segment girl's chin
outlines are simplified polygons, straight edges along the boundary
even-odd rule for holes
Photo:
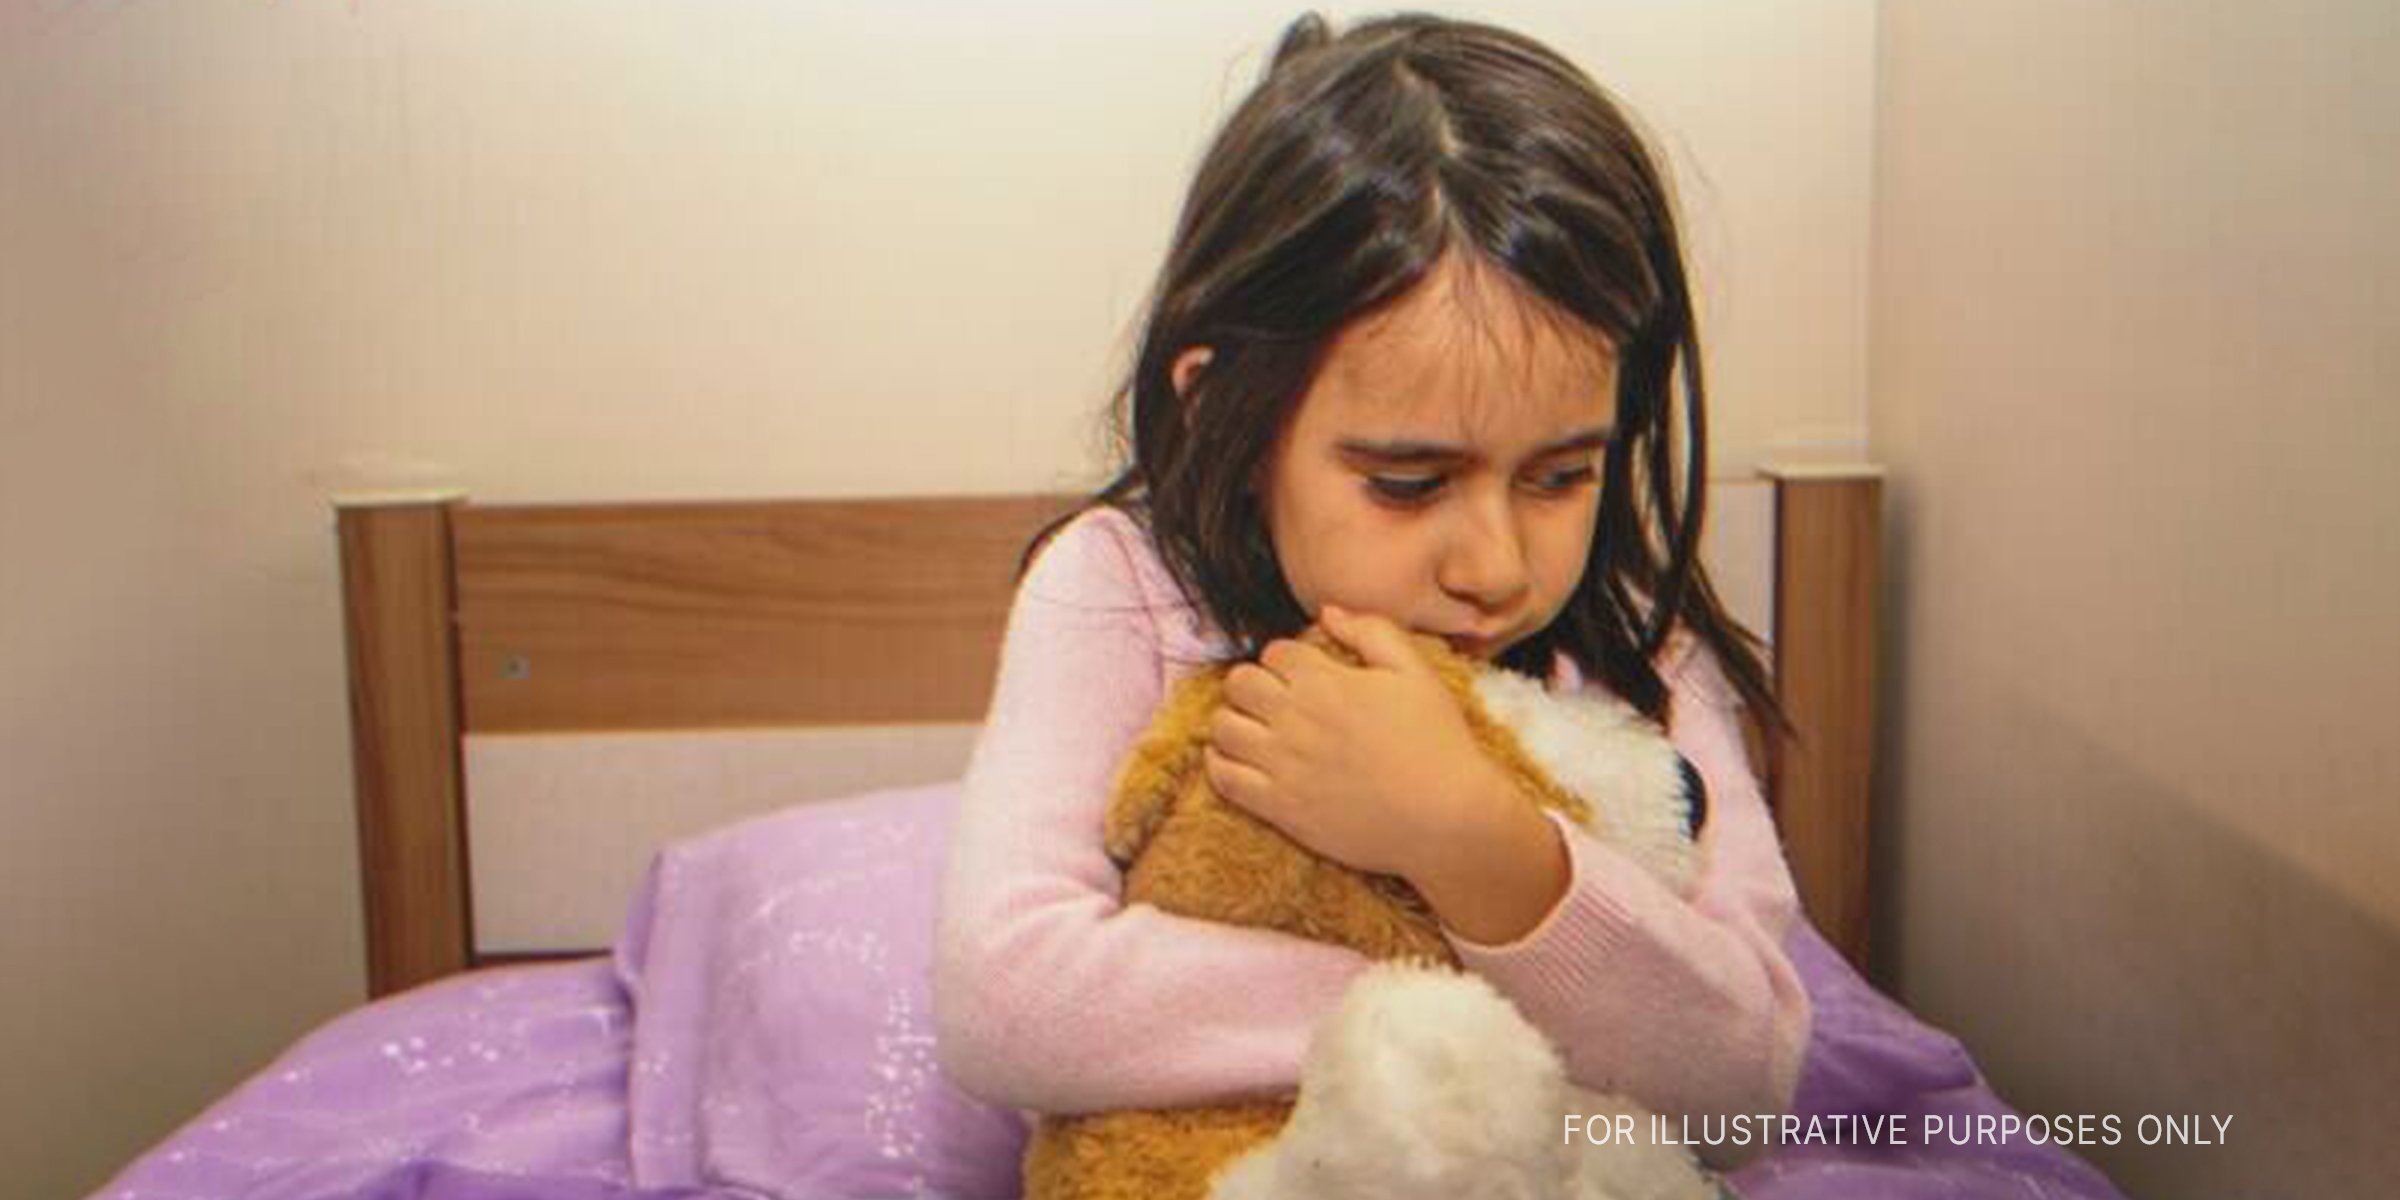
[[[1465,658],[1479,662],[1490,662],[1506,649],[1505,643],[1463,637],[1438,635],[1456,653]]]

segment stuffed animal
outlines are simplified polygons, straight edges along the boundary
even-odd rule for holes
[[[1323,859],[1216,794],[1201,765],[1211,717],[1222,702],[1223,669],[1188,676],[1171,695],[1122,768],[1103,831],[1107,851],[1124,871],[1123,900],[1186,916],[1262,928],[1347,946],[1381,962],[1360,978],[1313,1037],[1297,1099],[1041,1118],[1024,1160],[1025,1200],[1295,1200],[1506,1197],[1607,1200],[1711,1198],[1719,1192],[1685,1152],[1670,1145],[1569,1143],[1562,1116],[1636,1113],[1636,1128],[1650,1128],[1646,1112],[1569,1085],[1555,1048],[1485,981],[1461,971],[1432,911],[1406,883]],[[1697,778],[1656,727],[1628,706],[1602,695],[1553,696],[1532,680],[1461,658],[1436,638],[1415,637],[1416,647],[1457,699],[1477,745],[1517,781],[1526,802],[1561,812],[1622,850],[1672,888],[1687,892],[1700,863],[1694,835],[1703,803]],[[1313,628],[1303,639],[1352,664],[1357,656]]]

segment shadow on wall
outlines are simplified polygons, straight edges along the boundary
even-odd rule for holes
[[[1877,598],[1880,622],[1875,689],[1877,711],[1870,786],[1869,841],[1869,953],[1862,971],[1877,988],[1905,1000],[1900,984],[1905,968],[1899,917],[1901,886],[1898,849],[1909,831],[1901,781],[1906,779],[1905,715],[1909,713],[1906,626],[1912,613],[1909,566],[1912,562],[1914,495],[1905,472],[1887,467],[1883,485],[1881,595]]]

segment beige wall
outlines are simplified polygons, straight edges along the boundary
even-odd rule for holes
[[[1293,10],[1286,4],[684,4],[284,3],[197,0],[169,5],[0,4],[0,805],[0,1039],[0,1194],[74,1195],[363,991],[329,492],[359,486],[455,482],[485,499],[997,491],[1089,479],[1092,422],[1202,137]],[[1664,138],[1681,174],[1710,332],[1721,461],[1856,452],[1864,440],[1873,4],[1513,5],[1478,10],[1548,38],[1619,87]]]
[[[2385,2],[2191,5],[1963,0],[1881,8],[1871,350],[1873,448],[1893,471],[1885,939],[1913,1007],[1964,1034],[2005,1094],[2033,1111],[2235,1114],[2226,1146],[2096,1152],[2132,1194],[2148,1197],[2376,1194],[2400,1171],[2400,752],[2391,725],[2400,708],[2399,312],[2392,289],[2400,274],[2400,10]]]

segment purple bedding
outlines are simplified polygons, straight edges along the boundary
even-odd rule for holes
[[[932,1064],[927,970],[935,886],[955,788],[943,785],[797,809],[725,829],[662,852],[613,959],[489,970],[427,986],[336,1018],[131,1165],[96,1195],[104,1200],[630,1200],[922,1196],[1002,1200],[1012,1195],[1021,1123],[952,1090]],[[2025,1141],[1960,1145],[1919,1136],[1923,1117],[2009,1113],[1956,1040],[1918,1021],[1866,983],[1806,925],[1789,942],[1816,1004],[1816,1027],[1794,1109],[1803,1116],[1904,1114],[1909,1145],[1786,1145],[1730,1179],[1741,1195],[1759,1200],[1831,1197],[2082,1198],[2119,1196],[2099,1173],[2067,1151]]]

